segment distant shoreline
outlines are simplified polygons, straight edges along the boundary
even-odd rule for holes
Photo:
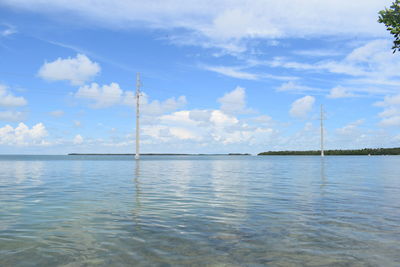
[[[328,156],[331,155],[371,155],[400,155],[400,147],[396,148],[371,148],[357,149],[335,150],[325,150],[324,154]],[[142,153],[141,156],[251,156],[251,153],[226,153],[228,154],[220,153],[213,154],[199,153]],[[320,150],[294,151],[288,150],[286,151],[270,151],[258,153],[257,156],[279,155],[286,156],[318,156],[322,154]],[[68,156],[135,156],[135,153],[69,153]]]
[[[142,153],[141,156],[251,156],[251,154],[247,153],[238,153],[218,154],[194,154],[174,153]],[[69,153],[68,156],[135,156],[135,154],[129,153],[123,154],[125,153]]]
[[[368,148],[363,148],[365,149],[345,150],[325,150],[324,153],[326,155],[400,155],[400,148],[374,148],[376,149]],[[313,156],[313,155],[317,156],[322,154],[320,150],[310,150],[308,151],[272,151],[262,152],[258,154],[258,156],[277,155],[308,155]]]

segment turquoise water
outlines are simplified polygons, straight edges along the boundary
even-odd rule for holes
[[[121,266],[125,265],[144,266],[380,266],[400,266],[400,157],[394,156],[361,157],[351,156],[342,157],[270,156],[261,157],[241,156],[199,156],[147,156],[136,162],[130,156],[0,156],[0,266],[81,266],[102,265]]]

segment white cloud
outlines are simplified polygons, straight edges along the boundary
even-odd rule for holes
[[[396,106],[400,106],[400,94],[392,96],[386,96],[383,101],[376,102],[375,105],[378,106],[385,107]]]
[[[59,118],[57,117],[61,117],[66,113],[62,110],[53,110],[55,111],[51,111],[49,114],[54,117]]]
[[[162,115],[159,119],[159,121],[163,124],[179,126],[196,126],[199,121],[192,118],[192,111],[182,110],[184,111],[177,111],[170,114]],[[204,112],[206,111],[201,111],[197,110],[196,112]],[[207,122],[209,121],[208,119]]]
[[[20,121],[24,118],[25,114],[23,112],[15,111],[0,111],[0,121]]]
[[[8,108],[13,107],[19,107],[24,106],[28,103],[24,97],[14,96],[8,89],[5,85],[0,84],[0,107],[4,107]],[[24,119],[25,113],[19,111],[11,110],[6,110],[4,111],[0,111],[0,120],[5,121],[20,121]]]
[[[78,145],[83,143],[84,141],[83,137],[79,134],[75,136],[73,140],[73,144]]]
[[[136,107],[136,101],[135,94],[131,91],[125,91],[121,89],[118,83],[112,83],[109,85],[100,85],[96,83],[92,83],[91,85],[87,85],[80,87],[78,91],[74,95],[76,98],[87,99],[91,101],[90,107],[95,108],[105,108],[117,105],[124,105],[132,107]],[[181,96],[177,98],[172,97],[162,101],[156,100],[150,101],[147,93],[141,92],[140,103],[141,114],[144,116],[154,116],[168,113],[185,106],[187,102],[185,96]]]
[[[215,126],[220,128],[225,127],[233,126],[238,124],[239,122],[239,120],[235,117],[231,115],[227,114],[224,113],[223,110],[213,110],[211,113],[210,122],[215,125]]]
[[[358,126],[362,125],[365,121],[364,119],[359,119],[359,120],[352,122],[348,124],[343,127],[336,130],[337,132],[338,133],[342,135],[349,135],[354,134],[358,129],[359,131]]]
[[[256,74],[247,72],[240,70],[240,68],[231,67],[223,66],[204,66],[204,69],[218,73],[227,76],[240,79],[253,80],[257,80],[261,77],[260,76]]]
[[[291,116],[299,118],[305,118],[310,111],[312,110],[315,100],[315,98],[311,96],[305,96],[296,100],[292,103],[291,108],[289,112]]]
[[[1,84],[0,85],[0,107],[16,107],[23,106],[27,104],[26,98],[14,96],[11,92],[8,91],[6,86]]]
[[[267,115],[262,115],[258,116],[250,119],[253,121],[257,123],[269,125],[270,124],[273,122],[272,117],[271,117]]]
[[[305,71],[326,72],[334,74],[340,74],[353,77],[357,79],[349,80],[352,84],[357,83],[363,85],[356,91],[371,93],[383,92],[381,90],[377,90],[369,85],[393,85],[398,86],[400,81],[400,55],[391,53],[391,41],[387,40],[377,39],[366,43],[359,47],[354,49],[340,60],[324,60],[318,61],[312,64],[308,63],[292,61],[281,57],[277,57],[268,62],[257,62],[255,63],[267,65],[271,67],[277,67]],[[353,93],[349,91],[348,93]]]
[[[167,100],[161,101],[157,100],[149,101],[149,97],[145,94],[144,93],[141,99],[141,104],[142,114],[146,116],[154,116],[164,114],[176,110],[185,106],[187,102],[186,98],[185,96],[181,96],[177,98],[174,97],[166,99]]]
[[[78,91],[75,93],[75,97],[79,98],[88,99],[95,102],[90,107],[97,108],[104,108],[112,106],[120,103],[123,92],[118,83],[112,83],[109,85],[105,85],[101,86],[96,83],[92,83],[91,85],[87,85],[80,87]]]
[[[239,0],[226,0],[216,1],[206,0],[201,2],[193,0],[184,1],[164,0],[154,1],[150,4],[140,1],[119,0],[110,2],[104,1],[82,1],[78,0],[60,1],[42,0],[38,1],[24,0],[3,0],[1,4],[10,7],[48,14],[73,15],[74,19],[91,23],[97,26],[121,28],[141,28],[145,27],[164,29],[186,29],[189,33],[180,39],[196,39],[199,45],[209,44],[230,49],[229,44],[236,50],[235,44],[240,40],[248,40],[254,38],[264,38],[268,39],[283,38],[325,36],[385,36],[386,33],[383,26],[376,22],[377,18],[377,11],[390,4],[391,0],[370,0],[366,1],[328,0],[324,1],[314,0],[305,1],[301,0],[289,0],[271,1],[257,0],[244,2]]]
[[[302,85],[297,83],[293,81],[289,81],[289,82],[284,83],[279,87],[276,90],[280,92],[286,91],[295,92],[315,91],[321,91],[321,89],[311,87]]]
[[[210,120],[211,116],[211,111],[209,110],[192,110],[189,112],[189,116],[190,120],[192,120],[198,122],[207,122]]]
[[[30,128],[23,123],[19,123],[17,127],[13,128],[13,127],[9,125],[3,126],[5,127],[0,128],[0,144],[5,145],[15,145],[19,146],[38,145],[46,145],[48,144],[44,139],[48,134],[46,129],[43,123],[39,123]]]
[[[329,57],[342,55],[341,53],[335,50],[329,50],[315,49],[313,50],[301,50],[293,51],[294,54],[302,56],[311,57]]]
[[[0,23],[0,36],[2,37],[6,37],[11,35],[17,33],[17,32],[14,26],[7,24],[3,24],[1,25]]]
[[[170,134],[178,138],[183,140],[194,139],[194,140],[199,138],[197,136],[195,133],[183,128],[179,128],[174,127],[170,128],[169,129]]]
[[[356,95],[352,93],[349,92],[348,89],[341,86],[337,86],[337,87],[332,88],[329,94],[328,96],[327,94],[327,98],[342,98],[355,97]]]
[[[400,115],[395,115],[397,116],[386,117],[381,120],[380,125],[385,126],[400,126]]]
[[[250,126],[232,115],[225,114],[220,110],[196,110],[193,117],[192,111],[188,110],[184,110],[165,115],[161,117],[158,124],[154,125],[146,125],[143,127],[144,137],[151,137],[150,143],[158,142],[165,143],[174,143],[180,140],[192,141],[192,145],[210,146],[209,147],[215,146],[241,144],[247,143],[250,145],[260,144],[270,137],[274,131],[272,128],[256,126]]]
[[[218,99],[218,101],[221,105],[220,107],[221,111],[222,111],[229,114],[234,114],[247,113],[251,111],[246,106],[246,93],[244,88],[238,86],[232,91],[227,93],[222,97]]]
[[[291,76],[286,76],[274,75],[266,73],[254,73],[246,71],[243,71],[243,69],[248,67],[252,67],[252,60],[248,60],[250,64],[246,67],[221,66],[202,66],[203,69],[215,72],[226,76],[235,78],[239,79],[250,80],[271,79],[278,80],[294,80],[298,78]]]
[[[384,126],[400,126],[400,94],[397,95],[389,96],[384,97],[384,99],[385,100],[374,103],[375,106],[383,107],[385,109],[377,115],[382,118],[379,125]]]
[[[243,144],[247,143],[250,145],[260,144],[270,137],[275,131],[267,125],[272,119],[268,116],[260,116],[253,120],[249,120],[249,123],[239,119],[233,114],[240,112],[247,111],[245,100],[245,92],[243,88],[237,87],[236,89],[226,94],[218,100],[221,104],[221,109],[217,110],[198,110],[200,109],[178,111],[159,117],[156,124],[144,124],[144,139],[151,138],[146,140],[147,144],[162,142],[170,144],[176,143],[180,140],[190,141],[192,145],[207,147]]]
[[[226,146],[248,145],[255,146],[258,144],[264,144],[276,131],[270,127],[272,119],[269,116],[261,115],[253,119],[240,119],[234,115],[243,112],[249,112],[245,100],[245,90],[239,86],[232,91],[227,93],[218,100],[221,104],[221,109],[206,109],[182,110],[163,115],[150,122],[143,122],[143,143],[148,147],[157,144],[163,144],[162,147],[169,146],[175,151],[184,145],[189,147],[193,150],[196,146],[199,149],[207,148],[212,150],[221,149]]]
[[[59,58],[54,61],[50,62],[46,62],[40,69],[38,73],[39,77],[49,81],[69,81],[73,85],[80,85],[87,81],[92,79],[96,75],[100,72],[100,67],[98,63],[92,61],[85,55],[81,54],[77,54],[75,58],[70,57],[65,59]]]
[[[164,142],[167,142],[173,140],[173,139],[178,140],[191,140],[195,141],[200,139],[200,138],[197,133],[189,129],[183,127],[179,127],[160,125],[153,125],[149,126],[144,126],[142,130],[145,136],[149,136],[156,140]]]

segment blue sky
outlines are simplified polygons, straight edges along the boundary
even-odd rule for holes
[[[0,153],[28,153],[61,154],[73,152],[134,152],[135,108],[134,93],[136,72],[140,72],[143,84],[142,123],[142,152],[222,153],[296,149],[319,149],[319,110],[322,103],[325,110],[326,149],[400,146],[400,56],[391,52],[392,38],[383,25],[377,23],[377,12],[392,2],[384,0],[352,1],[299,1],[96,1],[2,0],[0,6]]]

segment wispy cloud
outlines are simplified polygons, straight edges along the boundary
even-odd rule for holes
[[[293,54],[308,57],[330,57],[343,55],[343,53],[337,50],[333,50],[325,49],[326,50],[318,49],[313,49],[311,50],[296,50],[292,52]]]
[[[294,81],[290,81],[285,83],[284,83],[276,89],[279,92],[292,92],[296,93],[311,92],[318,92],[325,91],[319,88],[316,88],[308,86],[302,85]]]
[[[0,24],[0,37],[7,37],[16,33],[17,33],[16,27],[12,25],[8,24]]]
[[[252,72],[243,70],[243,69],[252,67],[250,66],[246,67],[224,66],[219,66],[201,65],[200,67],[203,69],[221,74],[225,76],[226,76],[239,79],[250,80],[275,79],[273,80],[296,80],[297,78],[298,77],[290,76],[284,76],[276,75],[260,72]]]
[[[254,80],[258,80],[262,77],[260,75],[253,73],[247,72],[240,70],[240,68],[224,66],[203,66],[203,69],[211,71],[227,76],[240,79]]]
[[[73,14],[77,20],[103,27],[126,28],[141,28],[145,27],[169,30],[178,29],[185,29],[192,37],[196,35],[203,37],[203,41],[199,45],[205,43],[219,47],[231,48],[228,44],[239,40],[268,39],[325,36],[384,36],[385,32],[381,26],[376,21],[377,13],[385,4],[380,0],[360,1],[335,0],[319,1],[286,0],[276,1],[252,1],[244,3],[238,0],[230,1],[226,0],[216,1],[207,0],[200,2],[193,0],[186,1],[160,0],[153,1],[151,5],[146,2],[123,0],[109,2],[99,1],[90,2],[76,0],[62,1],[43,0],[39,1],[17,0],[3,0],[0,5],[24,10],[52,15],[57,14]]]
[[[379,101],[373,104],[376,106],[381,107],[385,109],[377,115],[381,118],[380,125],[383,126],[400,126],[400,94],[396,94],[398,95],[393,95],[384,97],[383,101]]]

